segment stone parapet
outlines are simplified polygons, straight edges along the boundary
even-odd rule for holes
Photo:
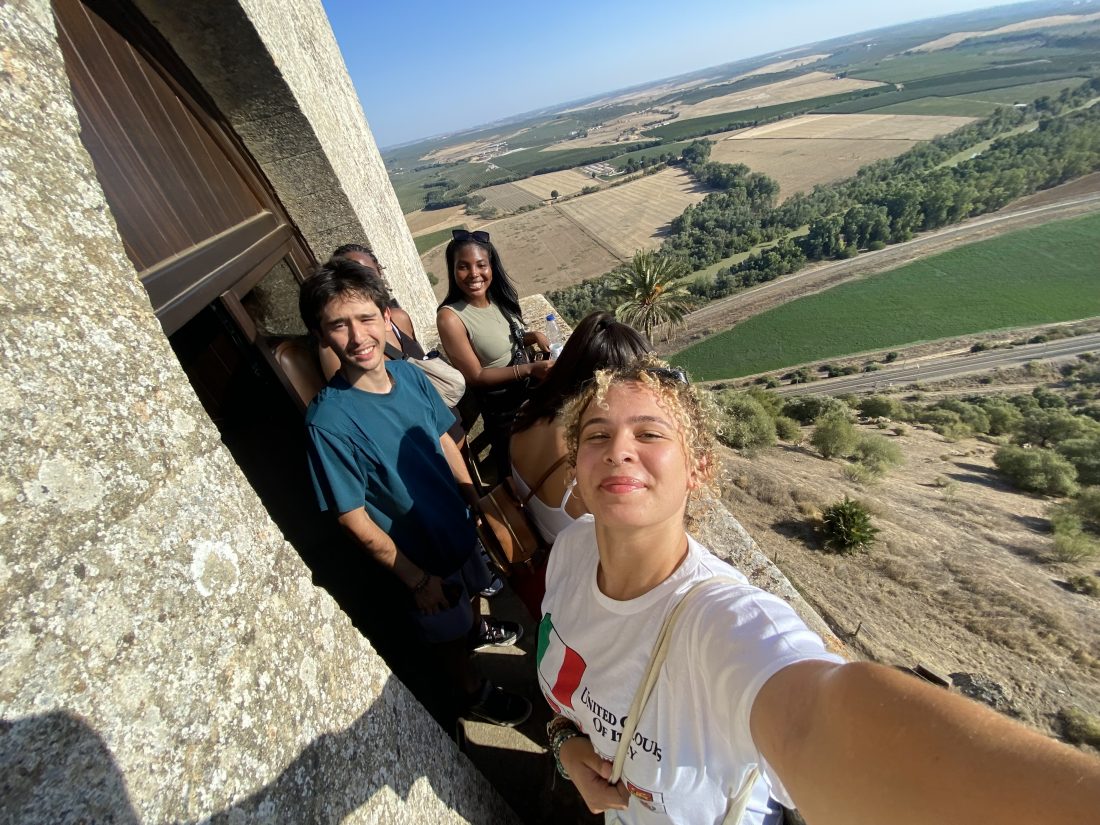
[[[510,822],[515,816],[396,678],[325,592],[312,586],[308,570],[271,520],[204,413],[155,317],[124,250],[80,134],[48,1],[0,3],[0,131],[0,265],[0,717],[0,821],[21,823],[96,822]]]

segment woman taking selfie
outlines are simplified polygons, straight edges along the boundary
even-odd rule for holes
[[[630,326],[616,321],[610,312],[594,312],[583,318],[570,336],[547,378],[533,390],[516,417],[511,436],[511,473],[519,497],[528,498],[527,511],[546,544],[552,544],[558,533],[587,511],[583,503],[570,495],[571,468],[566,460],[568,456],[565,433],[560,420],[561,408],[599,369],[625,367],[650,350],[647,340]],[[530,571],[516,571],[512,577],[513,588],[536,619],[541,616],[540,607],[544,592],[545,558]]]
[[[689,500],[706,485],[715,467],[715,445],[708,404],[682,375],[652,358],[626,369],[603,372],[562,413],[579,496],[591,513],[560,534],[550,557],[538,652],[539,680],[545,696],[558,713],[547,729],[560,770],[571,778],[590,809],[622,823],[774,823],[781,815],[770,797],[799,810],[810,825],[1093,822],[1100,807],[1100,762],[1005,719],[984,707],[887,667],[866,663],[843,664],[783,601],[748,584],[743,576],[689,537],[684,526]],[[651,668],[651,693],[638,693],[655,649],[668,657]],[[657,644],[664,620],[676,611],[663,644]],[[610,760],[618,755],[621,779]]]
[[[476,393],[500,479],[508,473],[508,435],[516,412],[527,396],[530,384],[545,377],[552,364],[548,361],[525,362],[519,352],[526,346],[537,346],[544,352],[550,352],[547,338],[540,333],[524,333],[517,294],[486,231],[455,230],[445,252],[448,271],[448,292],[437,312],[437,326],[441,342],[453,366],[459,370]]]

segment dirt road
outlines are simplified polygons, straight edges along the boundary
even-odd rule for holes
[[[864,253],[850,260],[813,265],[793,274],[711,303],[688,315],[685,324],[674,333],[668,342],[657,342],[658,353],[666,355],[676,352],[713,334],[723,331],[752,316],[794,299],[817,293],[841,283],[873,275],[952,248],[1054,220],[1100,211],[1100,194],[1094,191],[1047,204],[998,212],[972,219],[961,224],[927,233],[909,241],[889,246],[879,251]],[[657,330],[654,337],[660,339],[661,331]]]

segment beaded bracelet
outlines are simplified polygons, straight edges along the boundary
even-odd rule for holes
[[[418,593],[424,589],[430,581],[431,575],[427,572],[423,572],[422,577],[412,589],[413,594]]]
[[[547,732],[550,743],[550,749],[553,756],[558,774],[569,781],[570,777],[560,760],[560,751],[565,742],[573,738],[584,736],[569,719],[563,716],[556,716],[547,726]]]
[[[547,724],[546,729],[548,741],[552,742],[555,736],[563,729],[577,729],[575,724],[569,718],[559,714],[553,717]]]

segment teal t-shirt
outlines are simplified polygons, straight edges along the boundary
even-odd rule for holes
[[[339,373],[315,398],[306,413],[311,475],[320,509],[344,513],[364,506],[369,517],[394,540],[397,548],[421,568],[436,575],[447,575],[458,569],[475,549],[476,537],[473,521],[439,443],[455,419],[420,369],[400,360],[385,363],[393,381],[389,394],[370,393],[350,386]]]

